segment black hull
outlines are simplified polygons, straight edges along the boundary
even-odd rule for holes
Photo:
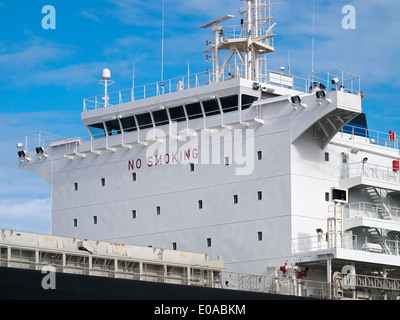
[[[0,267],[0,299],[5,300],[117,300],[227,300],[296,300],[305,298],[283,295],[240,291],[234,290],[220,289],[142,281],[110,278],[94,276],[77,275],[62,273],[57,273],[55,283],[56,289],[48,289],[46,290],[42,288],[42,281],[45,276],[41,271]]]

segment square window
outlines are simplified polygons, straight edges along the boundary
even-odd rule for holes
[[[73,220],[73,227],[77,227],[78,222],[76,218],[74,219]]]
[[[206,243],[207,247],[211,247],[211,238],[207,238],[206,241]]]
[[[192,163],[190,163],[190,171],[193,172],[194,170],[194,164]]]
[[[257,160],[261,160],[262,158],[262,151],[257,151]]]
[[[202,200],[198,200],[198,209],[202,209],[203,207],[203,201]]]
[[[329,153],[327,152],[325,152],[325,161],[329,161]]]
[[[78,184],[76,181],[74,184],[74,191],[78,191]]]
[[[98,221],[97,216],[93,216],[93,224],[97,224]]]
[[[131,215],[132,219],[136,219],[136,210],[132,210],[131,213]]]
[[[177,250],[177,244],[178,243],[174,242],[172,244],[172,250]]]
[[[136,181],[136,172],[133,172],[132,175],[132,181]]]
[[[105,178],[101,178],[101,186],[104,187],[105,185]]]
[[[238,195],[233,195],[233,203],[236,204],[238,203]]]
[[[262,241],[262,232],[260,231],[258,232],[257,233],[257,237],[258,241]]]
[[[325,201],[327,201],[327,203],[330,199],[330,193],[329,192],[325,192]]]
[[[156,213],[158,216],[159,214],[160,216],[161,210],[160,206],[157,206],[156,209]]]
[[[257,194],[257,198],[258,200],[262,200],[262,191],[258,191]]]

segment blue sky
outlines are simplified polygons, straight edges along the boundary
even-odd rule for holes
[[[50,186],[35,175],[18,169],[17,150],[15,144],[21,140],[21,135],[39,130],[67,137],[87,136],[87,132],[81,124],[82,99],[103,92],[98,84],[101,68],[110,68],[114,82],[113,91],[129,88],[131,84],[133,62],[135,62],[136,86],[161,80],[161,34],[162,0],[147,1],[139,0],[86,0],[82,1],[40,0],[0,0],[0,112],[0,143],[3,153],[0,163],[0,228],[46,233],[50,232]],[[363,106],[368,118],[370,129],[385,132],[393,130],[400,134],[400,120],[396,98],[399,91],[400,21],[397,15],[400,10],[400,2],[396,0],[375,1],[371,0],[316,0],[315,72],[339,68],[359,75],[364,93]],[[165,0],[165,34],[164,79],[173,78],[186,74],[189,60],[191,73],[201,72],[210,67],[202,52],[205,41],[210,38],[209,30],[200,29],[199,25],[228,14],[236,15],[233,23],[227,21],[224,25],[239,24],[240,18],[237,9],[245,3],[239,0]],[[269,69],[278,70],[280,66],[287,66],[288,51],[290,51],[291,73],[306,78],[311,72],[312,0],[285,0],[283,5],[273,7],[273,15],[276,23],[275,52],[268,56]],[[356,10],[356,30],[346,30],[342,28],[342,8],[346,5],[353,5]],[[42,29],[42,7],[51,4],[56,10],[56,29]]]

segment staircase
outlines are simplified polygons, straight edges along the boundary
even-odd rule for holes
[[[378,218],[385,220],[394,220],[387,205],[386,204],[382,195],[382,190],[372,186],[367,188],[365,188],[371,200],[376,206],[376,213]],[[370,235],[370,241],[373,243],[377,243],[381,245],[383,250],[388,254],[392,254],[385,241],[388,231],[384,229],[376,228],[372,227],[367,229]]]
[[[393,218],[388,207],[385,203],[382,196],[381,191],[377,190],[379,189],[375,187],[367,187],[366,190],[372,202],[373,203],[377,205],[377,215],[380,219],[389,220],[393,220]]]

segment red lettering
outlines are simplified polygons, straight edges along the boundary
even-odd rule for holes
[[[177,157],[178,153],[176,152],[172,154],[172,163],[175,163],[173,162],[177,163],[178,161]]]
[[[139,169],[140,169],[142,164],[141,159],[138,159],[136,162],[136,168]]]
[[[130,159],[128,162],[128,171],[133,170],[134,170],[134,162],[135,164],[134,160],[131,161]]]
[[[198,155],[198,149],[196,148],[194,149],[193,150],[192,155],[194,159],[197,159]]]
[[[168,155],[167,153],[164,157],[164,161],[167,165],[169,163],[170,159],[169,153]]]
[[[162,157],[160,154],[157,158],[157,156],[155,157],[156,161],[155,159],[155,165],[159,164],[162,165]]]
[[[149,157],[148,158],[148,167],[152,167],[153,163],[153,160],[151,156]]]
[[[190,150],[189,148],[186,152],[185,150],[185,160],[188,159],[190,159]]]

